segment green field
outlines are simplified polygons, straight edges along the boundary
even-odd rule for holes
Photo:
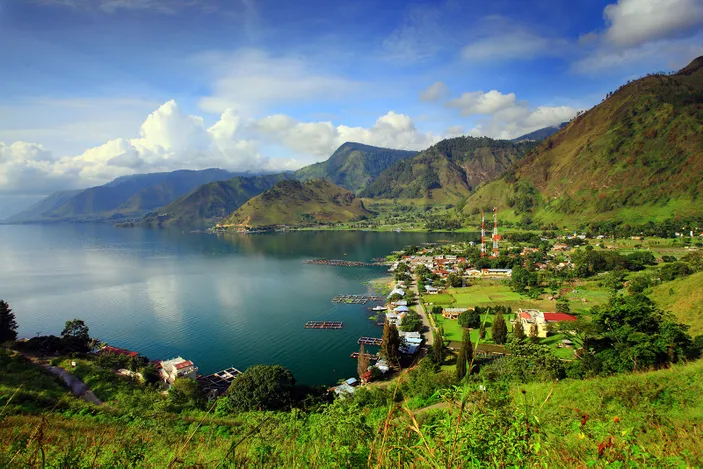
[[[555,302],[547,300],[534,300],[520,294],[512,291],[509,286],[493,281],[480,281],[478,284],[464,288],[452,288],[448,289],[443,293],[436,295],[424,295],[423,299],[430,307],[435,304],[443,306],[448,305],[458,308],[472,308],[477,305],[482,307],[496,305],[501,305],[510,306],[514,311],[518,308],[535,308],[549,311],[555,307]]]
[[[457,320],[446,319],[440,315],[435,315],[434,317],[437,327],[443,326],[444,331],[445,340],[459,342],[462,340],[463,330]],[[486,321],[486,337],[479,342],[486,343],[492,341],[491,334],[491,328],[493,321],[495,315],[491,314],[481,315],[482,321]],[[479,339],[479,329],[471,329],[471,342],[475,345]],[[512,332],[512,326],[509,321],[514,319],[516,315],[504,315],[509,332]]]
[[[676,317],[678,321],[691,326],[690,333],[693,336],[703,334],[703,272],[699,272],[689,276],[671,281],[654,287],[650,296],[660,308],[673,313]]]
[[[609,292],[604,288],[600,286],[596,280],[576,282],[567,292],[566,297],[569,300],[571,311],[577,313],[582,313],[587,311],[594,306],[605,304],[609,298]]]

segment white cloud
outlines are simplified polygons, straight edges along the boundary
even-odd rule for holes
[[[302,58],[294,57],[275,57],[256,49],[247,49],[232,53],[214,52],[201,55],[195,60],[198,65],[212,70],[214,81],[212,93],[200,100],[199,105],[204,111],[220,113],[229,108],[251,111],[257,111],[272,103],[279,104],[287,102],[336,99],[356,88],[359,84],[350,80],[332,75],[312,71],[312,65]]]
[[[444,25],[446,13],[443,6],[431,5],[418,5],[409,8],[405,13],[399,26],[386,37],[382,44],[383,55],[387,60],[404,63],[425,61],[434,57],[444,47],[447,37],[446,29]]]
[[[501,139],[511,139],[544,127],[554,126],[570,119],[576,114],[577,110],[568,106],[540,106],[532,109],[527,101],[518,101],[514,93],[503,94],[495,89],[485,93],[483,91],[465,92],[461,96],[446,103],[447,107],[459,109],[462,115],[467,116],[477,115],[482,116],[474,127],[466,133],[475,136],[486,136]],[[446,131],[446,135],[455,135],[463,129],[459,127],[452,127]]]
[[[207,2],[200,0],[35,0],[37,3],[47,5],[57,5],[86,10],[98,9],[106,13],[113,13],[119,10],[148,10],[164,14],[174,14],[179,11],[188,8],[198,7],[203,8],[213,8]]]
[[[317,156],[324,159],[343,143],[350,141],[384,147],[401,149],[422,150],[439,141],[443,137],[429,132],[421,132],[417,130],[412,120],[409,116],[391,111],[378,118],[373,126],[369,128],[340,125],[335,126],[330,122],[301,122],[284,115],[273,115],[257,121],[254,127],[268,139],[273,139],[297,153]]]
[[[434,83],[424,90],[419,93],[420,101],[437,101],[443,99],[446,95],[448,91],[447,85],[440,81]]]
[[[486,93],[482,91],[470,92],[465,92],[458,98],[452,100],[447,103],[447,107],[456,108],[461,110],[462,115],[467,116],[478,114],[492,114],[503,109],[511,107],[515,105],[516,97],[514,93],[504,94],[496,90],[492,90]]]
[[[508,31],[506,32],[493,32],[466,45],[461,52],[461,57],[466,60],[473,61],[482,61],[516,59],[531,59],[539,56],[552,55],[557,55],[563,52],[568,45],[567,41],[560,39],[551,39],[528,31],[511,27],[506,30],[502,28],[494,28],[493,31]]]
[[[611,42],[619,46],[636,46],[654,40],[676,37],[692,29],[703,25],[703,3],[699,0],[620,0],[616,3],[607,5],[604,10],[604,17],[608,25],[605,37]]]

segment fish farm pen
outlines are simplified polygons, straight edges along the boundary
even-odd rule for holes
[[[369,353],[365,353],[366,358],[370,360],[379,360],[381,355],[377,354],[373,355]],[[350,358],[354,359],[358,359],[360,354],[359,352],[355,352],[351,353]]]
[[[371,301],[383,301],[385,298],[378,296],[356,295],[336,295],[332,300],[333,303],[350,304],[365,304]]]
[[[318,259],[316,260],[307,260],[303,261],[304,264],[325,265],[332,266],[355,267],[368,267],[385,265],[381,263],[373,263],[354,261],[338,260]]]
[[[307,321],[304,326],[305,329],[342,329],[343,323],[339,321]]]
[[[381,338],[363,337],[362,337],[358,339],[358,344],[368,345],[379,346],[383,343]]]

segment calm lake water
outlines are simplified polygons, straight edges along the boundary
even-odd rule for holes
[[[368,261],[410,244],[451,239],[476,239],[470,234],[379,233],[365,232],[300,232],[248,235],[214,235],[140,229],[116,229],[109,225],[52,225],[0,226],[0,298],[8,301],[18,320],[20,337],[60,333],[66,320],[81,317],[88,325],[92,335],[113,345],[137,351],[151,359],[166,359],[179,355],[194,361],[203,375],[231,366],[243,370],[256,363],[281,364],[292,370],[298,382],[309,384],[333,384],[356,373],[356,362],[348,356],[358,350],[357,339],[361,336],[381,337],[381,328],[368,318],[370,306],[332,304],[334,294],[371,294],[366,282],[384,275],[385,267],[333,267],[302,264],[304,259],[325,258]],[[307,320],[332,320],[345,322],[342,330],[303,330]]]

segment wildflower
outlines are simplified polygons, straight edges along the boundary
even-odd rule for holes
[[[615,416],[613,420],[615,424],[616,423],[619,423],[620,421],[619,417],[617,416]]]

